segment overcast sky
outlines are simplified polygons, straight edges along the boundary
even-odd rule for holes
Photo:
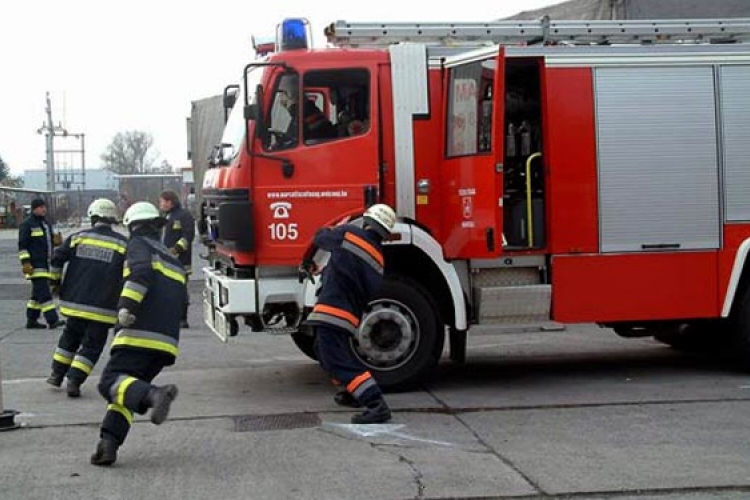
[[[188,166],[186,123],[192,101],[220,94],[226,85],[237,81],[245,64],[252,59],[251,36],[272,36],[277,23],[285,17],[305,17],[310,20],[316,44],[323,46],[323,27],[334,21],[486,21],[557,3],[563,0],[463,0],[459,2],[430,2],[426,8],[419,2],[403,0],[348,1],[344,2],[328,0],[304,1],[277,0],[272,2],[214,0],[203,2],[169,2],[161,0],[131,0],[124,2],[93,0],[51,0],[19,1],[3,0],[0,6],[0,155],[17,175],[27,169],[42,169],[45,156],[45,138],[37,132],[45,120],[46,92],[51,93],[53,120],[71,133],[85,133],[86,168],[100,167],[100,156],[118,131],[142,130],[153,134],[155,152],[175,167]],[[73,153],[56,157],[57,167],[79,167],[81,155]],[[56,139],[55,149],[80,149],[80,141]]]

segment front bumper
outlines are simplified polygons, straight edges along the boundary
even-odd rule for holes
[[[203,292],[204,321],[212,332],[225,342],[233,335],[231,325],[234,315],[251,315],[257,313],[256,279],[236,279],[225,276],[220,272],[205,266],[203,272],[205,279],[205,286]]]

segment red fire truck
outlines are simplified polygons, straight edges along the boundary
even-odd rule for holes
[[[314,358],[312,333],[300,325],[314,303],[317,283],[299,279],[298,265],[316,230],[349,215],[356,219],[368,205],[381,201],[395,207],[400,217],[395,236],[386,244],[386,282],[369,306],[351,348],[385,387],[407,384],[433,373],[448,338],[451,359],[464,361],[468,333],[474,325],[534,325],[558,323],[596,323],[626,337],[651,336],[678,347],[702,343],[730,346],[750,361],[750,102],[750,20],[552,22],[548,20],[455,24],[379,24],[336,22],[327,28],[328,48],[311,49],[307,21],[296,19],[280,24],[275,51],[246,65],[235,104],[227,94],[228,120],[203,186],[202,226],[212,253],[205,271],[205,321],[223,339],[236,335],[242,323],[254,331],[287,332],[302,351]],[[315,135],[306,111],[313,104],[333,134]]]

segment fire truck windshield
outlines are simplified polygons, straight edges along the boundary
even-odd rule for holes
[[[244,81],[241,79],[238,97],[228,117],[221,140],[221,144],[231,145],[235,155],[239,152],[245,135],[246,129],[243,110],[245,105],[244,98],[245,94]],[[250,104],[254,103],[255,99],[255,89],[260,82],[262,74],[262,67],[256,66],[248,69],[247,79],[250,90]]]

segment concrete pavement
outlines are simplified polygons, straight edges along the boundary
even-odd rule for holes
[[[348,423],[352,413],[332,403],[333,390],[317,364],[300,353],[288,338],[244,332],[229,345],[220,344],[201,324],[199,302],[200,282],[192,283],[191,329],[183,331],[180,360],[161,374],[157,383],[176,383],[181,389],[168,422],[158,427],[139,416],[114,468],[97,468],[88,464],[106,404],[94,389],[107,355],[101,360],[77,401],[44,383],[59,331],[22,329],[26,283],[7,283],[17,267],[12,239],[0,234],[0,312],[0,349],[5,407],[19,409],[23,429],[0,433],[0,499],[209,499],[494,499],[498,498],[581,499],[744,499],[750,497],[750,436],[746,425],[750,417],[750,375],[719,360],[682,355],[649,339],[620,339],[611,332],[592,325],[574,325],[565,332],[498,334],[482,328],[471,335],[467,365],[442,364],[440,378],[416,391],[387,395],[394,412],[393,423],[383,426],[353,426]]]

